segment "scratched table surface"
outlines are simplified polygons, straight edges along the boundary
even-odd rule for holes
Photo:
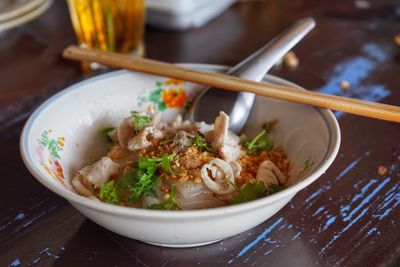
[[[35,108],[52,95],[69,85],[85,78],[81,73],[78,64],[63,60],[60,55],[63,48],[75,40],[64,1],[54,1],[53,6],[42,16],[26,25],[0,35],[0,259],[0,266],[268,266],[353,266],[400,265],[400,147],[399,142],[400,128],[398,124],[336,113],[342,132],[342,144],[336,160],[326,173],[310,186],[296,195],[289,204],[267,221],[244,233],[208,246],[184,249],[161,248],[119,236],[93,223],[78,212],[66,201],[51,192],[38,183],[22,164],[18,146],[19,136],[24,123]],[[190,62],[232,65],[249,55],[298,18],[311,15],[316,19],[318,26],[294,50],[300,61],[298,68],[291,69],[284,65],[271,71],[274,74],[299,84],[311,90],[392,104],[400,105],[400,49],[393,41],[394,36],[400,33],[400,4],[397,0],[389,1],[275,1],[243,1],[235,4],[226,12],[203,28],[180,32],[171,32],[150,28],[146,29],[147,57],[172,62]],[[343,79],[351,84],[350,90],[342,91],[339,85]],[[379,165],[387,168],[387,172],[378,172]]]

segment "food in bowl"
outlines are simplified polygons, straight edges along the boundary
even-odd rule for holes
[[[76,192],[84,196],[95,198],[107,203],[132,207],[165,210],[186,210],[219,207],[251,201],[282,190],[287,182],[290,166],[290,162],[281,147],[274,147],[269,135],[277,121],[273,121],[264,125],[260,132],[252,140],[244,136],[240,137],[228,130],[229,116],[223,112],[218,115],[212,125],[201,122],[182,121],[181,114],[171,123],[161,122],[161,113],[147,114],[134,111],[116,128],[105,128],[102,132],[111,141],[108,153],[95,163],[87,166],[78,171],[71,183]]]
[[[336,157],[340,143],[340,130],[336,119],[331,111],[281,100],[257,96],[247,124],[243,131],[250,137],[255,137],[262,128],[263,123],[280,119],[268,136],[273,140],[275,147],[282,147],[290,163],[289,177],[286,183],[286,189],[272,195],[237,205],[231,205],[215,208],[188,210],[171,210],[167,211],[112,205],[82,196],[71,190],[71,181],[78,170],[106,155],[108,145],[99,134],[100,130],[110,125],[115,127],[133,110],[143,110],[152,111],[153,107],[162,112],[162,121],[172,122],[183,110],[184,105],[196,94],[198,85],[190,83],[171,83],[171,79],[121,70],[105,74],[89,79],[65,89],[46,101],[35,111],[27,122],[21,135],[21,154],[26,165],[35,178],[47,188],[68,201],[86,217],[104,228],[129,238],[163,246],[178,247],[187,247],[203,245],[236,235],[260,224],[272,216],[281,209],[299,192],[320,177],[328,168]],[[226,71],[226,68],[218,66],[186,64],[186,67],[211,71]],[[266,81],[280,85],[298,87],[290,82],[268,75]],[[162,96],[165,92],[166,96],[177,95],[177,101],[164,102]],[[158,96],[156,104],[154,95]],[[183,94],[185,101],[181,102]]]

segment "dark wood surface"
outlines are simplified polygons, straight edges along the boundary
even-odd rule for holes
[[[297,194],[291,202],[273,217],[250,231],[208,246],[186,249],[160,248],[125,238],[104,229],[82,216],[65,200],[52,193],[37,182],[22,163],[18,147],[19,135],[24,123],[35,108],[52,95],[67,86],[84,78],[77,64],[61,59],[60,51],[75,40],[64,1],[54,1],[53,6],[41,17],[25,25],[0,35],[0,244],[0,266],[267,266],[353,266],[400,265],[400,128],[398,124],[337,113],[342,133],[342,143],[339,155],[329,170],[313,184]],[[400,33],[400,5],[398,1],[362,1],[372,4],[369,8],[358,8],[353,1],[271,1],[239,2],[221,16],[202,28],[183,32],[169,32],[151,28],[146,29],[147,57],[172,62],[193,62],[231,65],[236,63],[261,46],[298,18],[313,15],[317,22],[317,28],[294,49],[300,60],[299,68],[292,70],[284,66],[271,72],[309,89],[386,103],[400,105],[400,49],[393,41],[394,36]],[[348,80],[352,87],[347,91],[340,90],[339,84],[342,79]],[[379,165],[389,169],[383,176],[377,172]]]

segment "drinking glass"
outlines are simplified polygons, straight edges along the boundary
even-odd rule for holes
[[[77,37],[79,45],[83,47],[99,49],[105,51],[111,51],[123,53],[129,53],[140,56],[144,56],[144,46],[143,39],[145,19],[145,0],[67,0],[73,27]]]

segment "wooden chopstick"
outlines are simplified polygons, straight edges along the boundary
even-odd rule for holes
[[[317,107],[341,111],[358,115],[390,121],[396,122],[400,122],[400,107],[355,99],[303,90],[295,90],[289,87],[260,82],[249,81],[240,78],[218,73],[190,69],[163,62],[111,52],[106,52],[97,50],[87,49],[75,46],[69,46],[63,52],[64,58],[80,61],[85,61],[96,62],[107,66],[131,70],[173,78],[197,83],[224,89],[235,91],[245,91],[264,96],[310,105]]]

